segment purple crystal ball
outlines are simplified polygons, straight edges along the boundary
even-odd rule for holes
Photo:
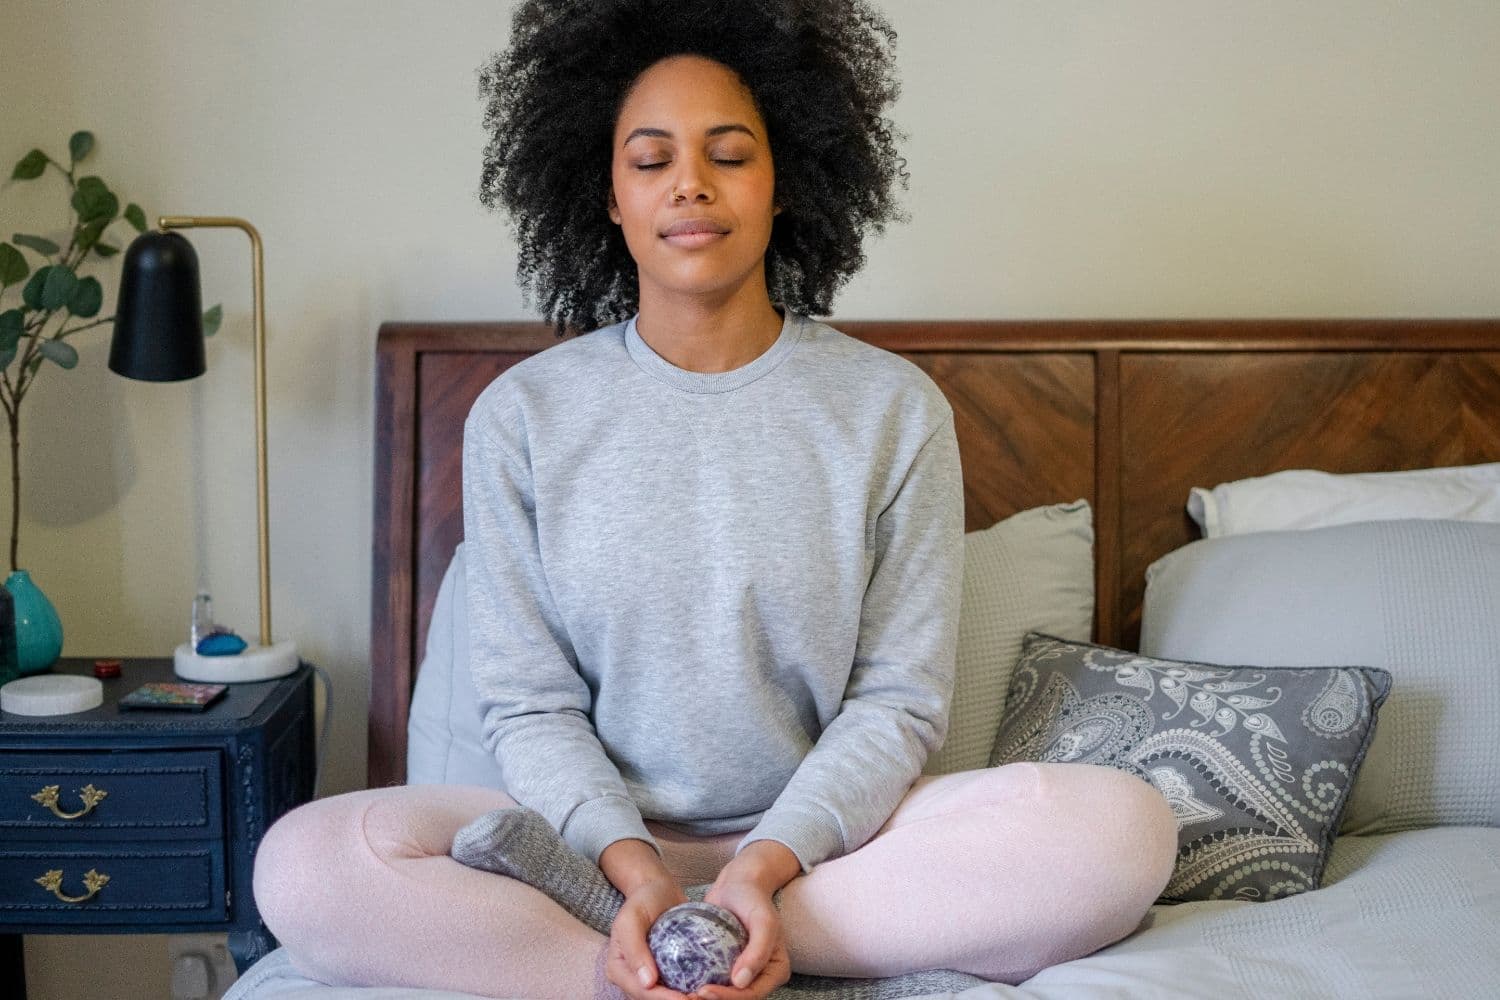
[[[727,909],[705,902],[688,902],[673,907],[662,914],[651,927],[647,940],[664,984],[677,992],[690,993],[707,984],[731,985],[730,974],[733,964],[748,942],[748,935],[740,920]]]

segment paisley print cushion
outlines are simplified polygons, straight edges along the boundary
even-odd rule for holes
[[[1374,731],[1377,713],[1390,690],[1390,673],[1380,668],[1223,666],[1161,659],[1030,631],[1014,671],[990,766],[1022,761],[1091,763],[1123,769],[1151,783],[1166,796],[1179,822],[1179,854],[1174,872],[1160,899],[1164,902],[1219,899],[1270,900],[1317,888],[1348,795]]]

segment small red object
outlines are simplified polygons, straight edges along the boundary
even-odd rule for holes
[[[94,661],[93,670],[94,676],[100,679],[121,677],[121,661],[117,659],[100,659]]]

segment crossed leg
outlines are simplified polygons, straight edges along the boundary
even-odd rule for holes
[[[525,884],[465,867],[447,856],[455,832],[480,814],[516,804],[504,793],[474,786],[416,785],[363,790],[316,800],[284,814],[266,833],[255,858],[254,893],[264,922],[286,949],[296,969],[311,979],[335,985],[439,988],[486,996],[570,1000],[593,995],[596,960],[607,939],[575,919],[547,896]]]
[[[953,969],[994,981],[1019,983],[1049,965],[1090,953],[1132,932],[1169,880],[1176,852],[1176,820],[1164,797],[1146,782],[1117,770],[1093,764],[1021,764],[918,779],[884,826],[861,848],[817,866],[782,890],[781,912],[792,968],[801,973],[878,978],[925,967]]]
[[[1131,932],[1167,880],[1175,847],[1175,820],[1160,793],[1132,776],[1090,765],[1017,765],[918,780],[879,833],[859,849],[816,867],[783,889],[780,904],[792,964],[797,973],[873,977],[931,968],[959,969],[988,979],[1017,982],[1049,964],[1085,954]],[[403,786],[348,793],[305,804],[271,826],[257,855],[253,884],[261,915],[305,976],[332,984],[415,986],[543,1000],[592,996],[599,988],[605,937],[578,921],[547,896],[523,883],[460,865],[448,856],[455,833],[481,814],[515,804],[499,791],[469,786]],[[686,885],[712,881],[743,834],[694,839],[648,821],[670,870]]]

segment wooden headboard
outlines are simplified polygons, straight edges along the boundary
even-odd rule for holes
[[[1138,641],[1146,565],[1198,536],[1184,508],[1189,489],[1292,468],[1316,468],[1334,472],[1383,471],[1500,461],[1500,320],[1405,320],[937,321],[847,322],[831,319],[830,326],[913,360],[937,382],[954,408],[966,493],[966,528],[974,531],[1031,506],[1088,498],[1095,511],[1097,586],[1096,641],[1133,649]],[[477,394],[505,368],[558,342],[543,323],[401,323],[382,324],[378,344],[368,781],[372,787],[405,781],[407,713],[430,614],[448,560],[461,535],[461,440],[464,417]]]

